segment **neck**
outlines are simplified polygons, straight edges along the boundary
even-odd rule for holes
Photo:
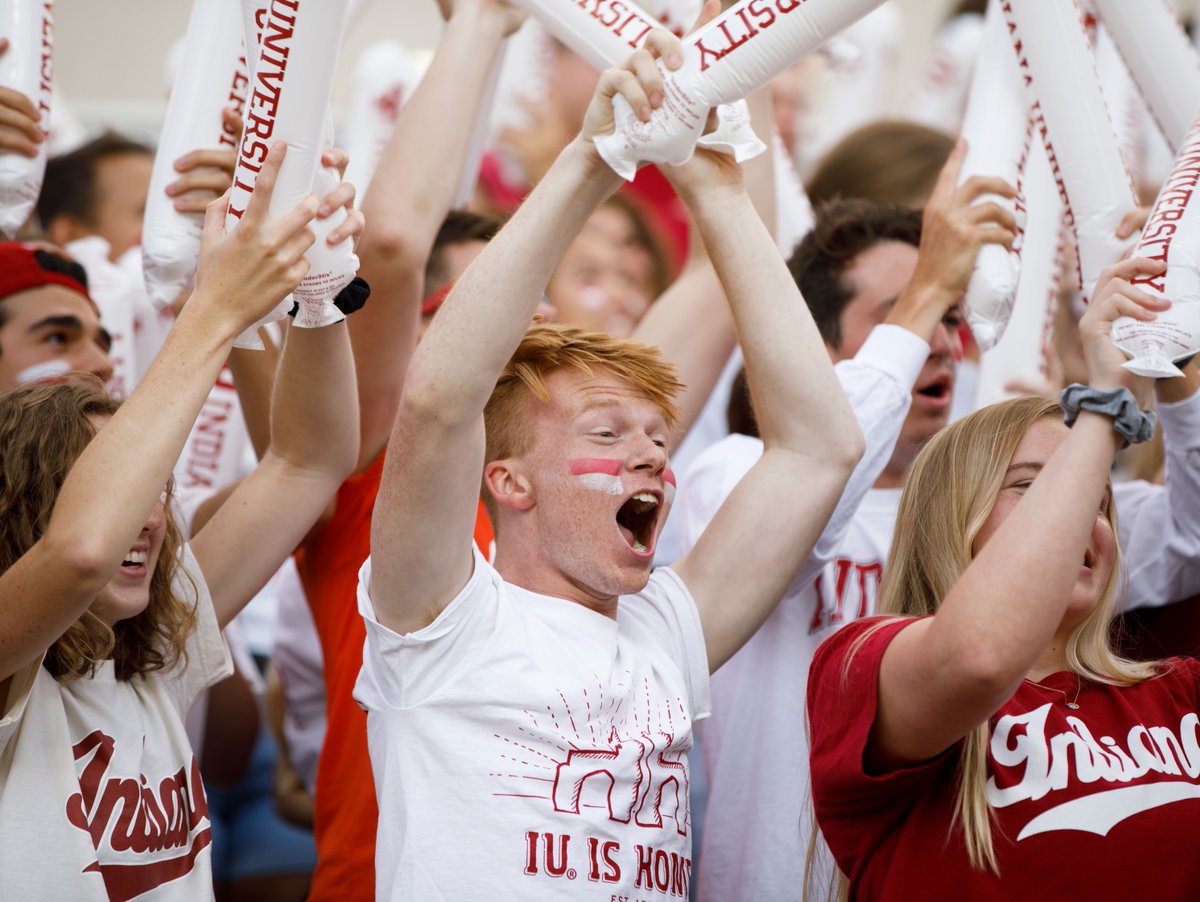
[[[1026,674],[1026,678],[1033,681],[1037,681],[1053,673],[1065,671],[1070,669],[1066,652],[1071,631],[1060,632],[1043,651],[1033,666]]]
[[[544,561],[533,558],[516,555],[504,555],[497,549],[493,566],[506,582],[531,592],[558,598],[578,604],[611,619],[616,619],[618,596],[603,595],[573,580]]]

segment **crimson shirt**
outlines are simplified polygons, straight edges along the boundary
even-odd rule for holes
[[[1200,858],[1193,850],[1200,826],[1200,720],[1197,716],[1200,661],[1170,658],[1157,678],[1122,688],[1084,681],[1075,711],[1066,707],[1079,685],[1073,672],[1054,673],[1036,685],[1026,681],[990,720],[987,795],[995,816],[991,833],[1001,877],[970,867],[959,825],[951,828],[960,743],[928,761],[883,774],[866,774],[862,761],[876,709],[879,664],[889,642],[912,619],[867,618],[844,627],[819,647],[810,672],[808,700],[812,740],[812,788],[817,821],[840,867],[850,880],[850,899],[1200,899]],[[872,627],[877,627],[856,651],[854,647]]]

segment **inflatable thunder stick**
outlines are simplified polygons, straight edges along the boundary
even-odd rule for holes
[[[1150,323],[1122,316],[1114,323],[1112,334],[1114,343],[1132,358],[1124,366],[1139,375],[1158,377],[1183,375],[1173,362],[1200,351],[1200,200],[1197,196],[1197,184],[1200,180],[1200,119],[1196,119],[1171,173],[1161,188],[1133,255],[1162,261],[1167,265],[1164,274],[1131,279],[1134,286],[1148,293],[1169,299],[1173,305]]]
[[[599,0],[589,12],[574,0],[517,0],[518,4],[538,19],[548,32],[596,68],[605,69],[624,59],[640,46],[651,30],[662,26],[648,14],[634,8],[622,0]],[[740,161],[752,158],[767,148],[750,129],[748,111],[740,95],[732,102],[718,105],[718,128],[700,139],[702,145],[733,154]]]
[[[0,0],[0,36],[8,39],[9,47],[0,57],[0,85],[23,94],[42,113],[38,124],[44,135],[48,131],[52,97],[54,0]],[[33,159],[14,152],[0,152],[0,233],[12,237],[28,218],[40,193],[48,154],[47,144],[44,140]]]
[[[1096,73],[1094,62],[1074,0],[1000,0],[1032,106],[1033,125],[1043,140],[1066,210],[1067,220],[1075,232],[1078,249],[1078,271],[1085,298],[1089,295],[1101,269],[1118,261],[1133,243],[1117,239],[1115,233],[1122,216],[1136,207],[1133,187],[1122,159]]]
[[[226,225],[230,229],[244,213],[259,171],[272,143],[285,140],[289,147],[272,195],[270,214],[275,217],[292,209],[309,194],[326,188],[337,179],[327,173],[318,176],[324,143],[331,135],[329,104],[332,76],[345,20],[347,0],[328,0],[324,3],[302,6],[298,0],[273,0],[264,12],[261,4],[251,0],[243,5],[247,27],[262,34],[256,53],[249,53],[251,83]],[[345,211],[312,224],[318,239],[306,255],[311,269],[294,294],[299,306],[293,325],[312,328],[340,320],[343,316],[332,304],[333,297],[352,279],[359,263],[348,240],[330,249],[324,237],[344,219]],[[288,312],[293,300],[286,299],[262,321],[271,322]],[[241,346],[259,346],[253,329],[239,339]],[[247,47],[254,46],[253,31],[246,32]]]
[[[999,177],[1021,190],[1022,173],[1030,140],[1029,108],[1002,12],[995,0],[988,7],[980,56],[969,94],[962,131],[969,147],[960,174],[960,184],[977,175]],[[986,198],[1014,213],[1018,228],[1012,252],[1001,245],[985,244],[981,246],[963,303],[968,324],[980,349],[986,351],[999,341],[1009,320],[1018,286],[1023,226],[1023,200],[990,195]]]
[[[685,40],[684,63],[680,69],[666,74],[666,99],[648,122],[641,122],[621,96],[614,99],[616,131],[596,142],[599,153],[620,176],[632,180],[639,162],[680,164],[688,160],[703,130],[709,108],[741,99],[776,76],[800,57],[817,49],[823,42],[881,4],[882,0],[742,0]]]
[[[1066,249],[1066,232],[1063,223],[1063,210],[1044,147],[1038,142],[1031,142],[1022,178],[1022,191],[1026,207],[1023,251],[1021,257],[1020,278],[1007,327],[997,343],[981,355],[976,385],[975,408],[1025,394],[1051,382],[1048,352],[1052,341],[1054,320],[1058,302],[1060,269]]]
[[[1200,53],[1188,38],[1165,0],[1143,0],[1134,4],[1124,0],[1094,0],[1101,18],[1149,107],[1158,127],[1173,149],[1180,147],[1187,136],[1194,117],[1200,109]]]
[[[231,106],[243,113],[249,83],[243,47],[241,20],[237,0],[195,0],[184,40],[181,63],[171,93],[155,157],[144,217],[141,244],[146,289],[154,305],[162,309],[176,301],[193,283],[204,217],[203,213],[181,213],[174,208],[174,200],[165,193],[166,186],[180,176],[173,166],[178,158],[196,149],[236,148],[238,136],[223,129],[222,109]]]

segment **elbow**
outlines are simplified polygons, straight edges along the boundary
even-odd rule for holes
[[[372,221],[368,218],[370,224],[363,234],[357,252],[361,259],[371,261],[376,265],[391,268],[423,268],[427,251],[419,248],[417,240],[401,223]]]
[[[68,574],[72,583],[89,592],[98,592],[112,578],[117,562],[113,560],[112,548],[106,548],[103,536],[78,533],[66,535],[52,526],[38,543],[43,548],[48,566],[60,568]]]
[[[961,688],[963,694],[991,706],[997,707],[1012,695],[1029,666],[1027,662],[1014,660],[991,642],[966,642],[948,658],[944,673]]]

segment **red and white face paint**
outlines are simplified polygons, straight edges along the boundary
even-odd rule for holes
[[[154,161],[143,222],[141,245],[147,294],[159,310],[175,302],[194,282],[204,217],[203,213],[181,213],[174,208],[174,199],[166,194],[166,186],[178,178],[174,163],[185,154],[198,149],[236,148],[237,135],[228,133],[223,127],[222,110],[228,106],[243,112],[249,83],[243,46],[241,20],[237,0],[195,1],[187,28],[178,72],[172,87]]]
[[[1132,358],[1124,367],[1140,375],[1158,377],[1183,375],[1172,362],[1200,351],[1200,200],[1197,196],[1197,185],[1200,180],[1200,119],[1197,119],[1170,175],[1161,189],[1133,254],[1165,262],[1166,270],[1163,274],[1130,280],[1134,286],[1151,294],[1169,299],[1173,305],[1150,323],[1123,317],[1115,321],[1112,331],[1113,342]]]
[[[625,495],[625,488],[620,475],[625,464],[620,459],[596,458],[581,458],[569,461],[570,472],[577,484],[584,488],[614,496]]]
[[[1121,259],[1133,242],[1116,238],[1116,230],[1123,215],[1137,207],[1132,183],[1120,154],[1075,0],[999,0],[1032,105],[1033,126],[1043,141],[1066,209],[1066,216],[1077,237],[1079,277],[1086,298],[1101,270]]]
[[[27,97],[41,113],[39,126],[45,135],[49,124],[52,97],[54,4],[51,0],[0,0],[0,34],[10,39],[8,48],[0,57],[0,86],[15,90]],[[0,153],[0,231],[10,238],[26,222],[40,193],[48,154],[47,142],[43,142],[33,159],[14,152]]]
[[[615,132],[595,142],[603,158],[623,178],[632,179],[640,162],[678,164],[688,161],[703,130],[709,109],[745,97],[879,5],[882,0],[742,0],[685,40],[684,63],[680,69],[665,74],[665,101],[648,122],[642,122],[622,98],[614,98]]]

